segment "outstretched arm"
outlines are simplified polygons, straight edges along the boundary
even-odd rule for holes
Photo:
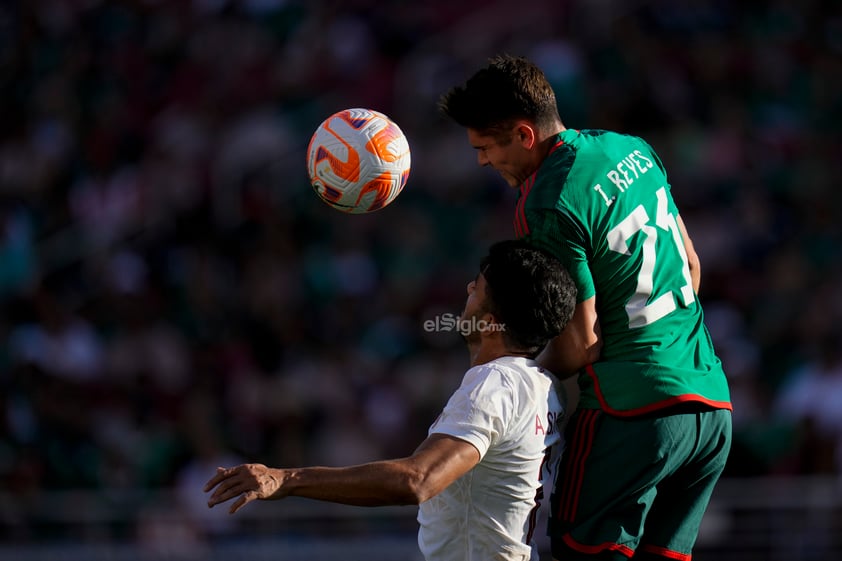
[[[231,468],[218,468],[216,473],[205,485],[205,493],[214,490],[208,501],[208,507],[237,498],[230,508],[231,515],[255,499],[280,499],[290,496],[298,496],[319,500],[361,506],[373,506],[419,504],[436,495],[477,464],[480,459],[478,450],[468,442],[447,435],[433,434],[426,439],[411,456],[400,459],[379,461],[348,467],[271,468],[261,464],[245,464]]]

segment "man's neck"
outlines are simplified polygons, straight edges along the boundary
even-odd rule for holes
[[[512,350],[500,344],[481,343],[476,345],[469,345],[470,363],[471,367],[487,363],[502,357],[513,357],[534,358],[534,354],[530,352]]]
[[[542,147],[542,151],[545,157],[549,153],[552,148],[556,143],[556,138],[558,134],[567,130],[563,125],[560,125],[541,141]]]

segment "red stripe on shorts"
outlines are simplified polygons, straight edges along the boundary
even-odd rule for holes
[[[562,537],[565,544],[572,550],[590,555],[595,555],[607,551],[612,551],[617,552],[629,558],[633,557],[635,552],[629,547],[611,542],[606,542],[595,546],[582,544],[578,542],[568,533]]]
[[[568,452],[561,473],[564,480],[562,493],[560,497],[558,514],[561,520],[571,523],[575,518],[584,477],[585,473],[585,465],[592,448],[596,422],[600,414],[600,410],[584,409],[577,417],[572,442],[568,443]]]

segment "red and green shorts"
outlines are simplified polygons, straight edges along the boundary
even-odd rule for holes
[[[715,485],[723,471],[731,444],[731,413],[727,410],[702,410],[636,418],[614,417],[600,410],[583,409],[575,412],[566,429],[566,448],[552,494],[549,531],[554,559],[567,561],[581,559],[619,560],[642,559],[689,561],[701,521]]]

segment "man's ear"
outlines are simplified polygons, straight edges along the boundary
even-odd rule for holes
[[[491,312],[486,312],[478,319],[483,322],[477,327],[482,327],[481,331],[486,335],[491,335],[503,332],[505,326],[501,323],[498,320]]]
[[[531,149],[535,144],[537,137],[535,127],[526,121],[520,121],[516,128],[516,133],[518,141],[525,149]]]

